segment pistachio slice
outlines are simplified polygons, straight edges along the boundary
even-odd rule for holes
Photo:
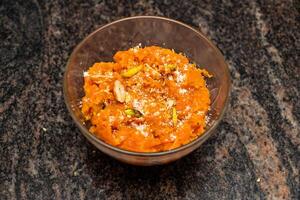
[[[124,111],[126,115],[137,117],[138,117],[138,118],[142,116],[142,113],[139,111],[134,109],[128,108],[126,109],[124,110],[126,111]]]
[[[134,110],[129,108],[130,109],[125,109],[125,111],[124,111],[126,115],[133,116],[135,115],[135,111]]]
[[[172,71],[176,69],[176,65],[172,64],[168,64],[164,66],[166,67],[166,68]]]
[[[133,67],[121,73],[121,76],[127,78],[131,77],[138,73],[143,67],[142,65],[138,65],[138,66]]]

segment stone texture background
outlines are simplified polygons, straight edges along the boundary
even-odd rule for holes
[[[17,1],[1,0],[0,5],[0,177],[0,199],[188,199],[299,199],[300,139],[299,123],[300,113],[299,89],[300,85],[300,22],[300,2],[296,0],[263,0],[169,1],[122,1],[80,0],[68,1],[54,0],[50,1],[36,0]],[[102,25],[120,18],[134,15],[152,15],[165,16],[182,21],[202,31],[220,48],[229,63],[232,77],[232,99],[227,113],[216,134],[212,137],[200,148],[188,156],[172,164],[147,168],[128,166],[112,159],[95,149],[80,133],[71,119],[64,104],[62,89],[63,75],[67,59],[75,45],[91,32]]]

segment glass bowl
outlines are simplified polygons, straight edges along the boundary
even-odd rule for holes
[[[72,53],[68,61],[64,77],[64,96],[67,107],[73,119],[85,137],[100,150],[106,154],[116,159],[129,164],[145,166],[163,164],[176,160],[188,154],[200,146],[213,132],[222,118],[226,109],[228,102],[230,90],[230,76],[228,67],[221,53],[206,37],[192,27],[177,21],[168,18],[149,16],[139,16],[122,19],[103,26],[86,37],[75,49]],[[211,94],[211,109],[209,112],[209,119],[206,130],[203,134],[193,141],[178,148],[167,151],[151,153],[146,153],[134,152],[121,149],[106,143],[89,132],[88,125],[84,120],[81,111],[81,99],[84,95],[83,85],[84,81],[83,74],[93,63],[101,61],[111,61],[114,54],[119,50],[126,50],[139,44],[140,42],[143,46],[156,45],[167,48],[173,49],[177,52],[182,52],[192,61],[202,68],[206,69],[214,76],[206,81]]]

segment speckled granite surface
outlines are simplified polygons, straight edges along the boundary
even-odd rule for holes
[[[299,125],[300,113],[299,93],[300,79],[300,2],[284,0],[272,1],[228,1],[130,1],[132,3],[90,0],[74,1],[38,1],[34,0],[18,1],[1,0],[0,5],[0,137],[0,199],[191,199],[299,199],[300,137]],[[102,25],[122,17],[135,15],[152,15],[167,16],[184,22],[201,30],[220,48],[229,63],[232,76],[232,99],[227,113],[216,134],[199,149],[188,156],[174,163],[164,166],[144,168],[130,166],[117,162],[95,149],[80,133],[71,119],[64,104],[62,89],[62,82],[65,65],[68,57],[75,45],[91,32]]]

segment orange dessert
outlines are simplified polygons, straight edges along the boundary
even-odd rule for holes
[[[102,62],[96,63],[86,72],[84,72],[84,87],[85,95],[82,99],[82,112],[86,120],[91,122],[90,132],[94,134],[99,138],[112,145],[127,150],[139,152],[156,152],[170,150],[190,142],[199,136],[204,132],[206,125],[206,116],[210,106],[210,96],[208,88],[206,86],[205,77],[210,77],[210,74],[205,70],[197,68],[195,64],[191,64],[188,59],[184,55],[176,53],[172,50],[154,46],[146,47],[142,48],[138,46],[125,51],[118,51],[114,56],[114,62]]]

